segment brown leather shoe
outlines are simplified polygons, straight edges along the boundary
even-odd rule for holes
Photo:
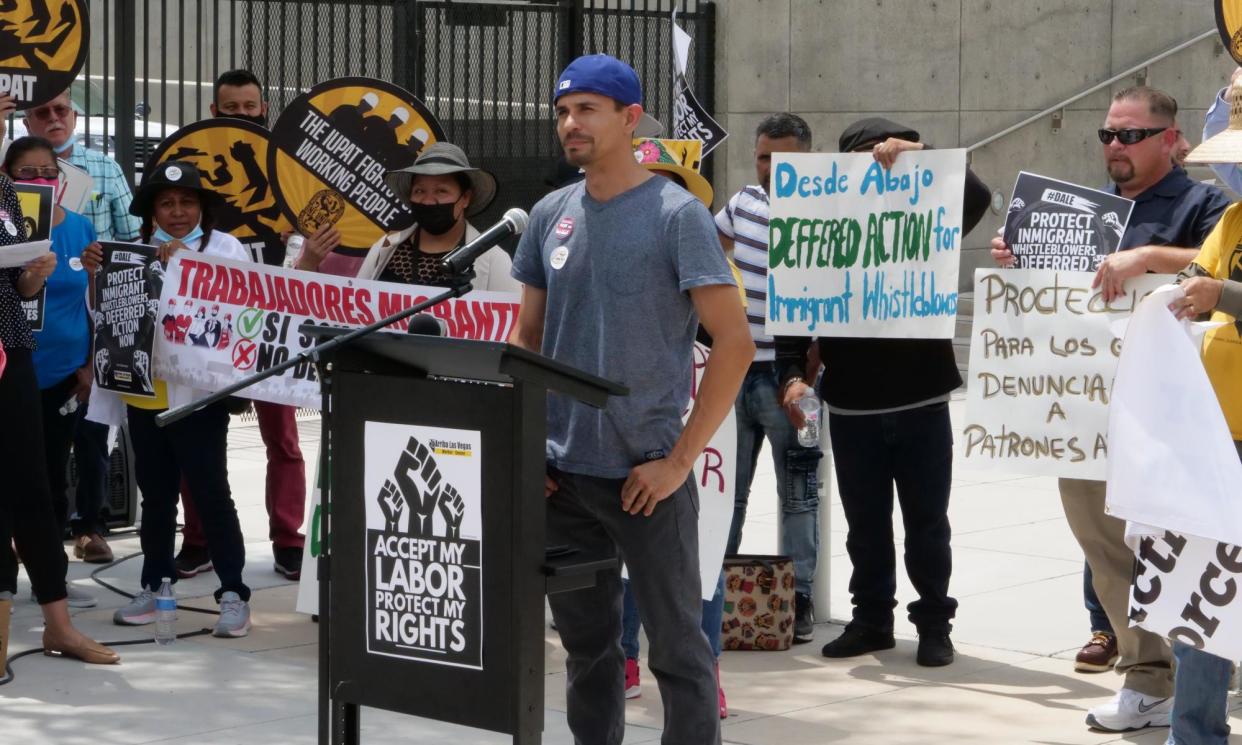
[[[1112,669],[1119,656],[1116,639],[1113,634],[1101,631],[1096,631],[1089,642],[1078,652],[1075,660],[1074,669],[1079,672],[1104,672]]]
[[[96,532],[76,537],[74,545],[74,556],[88,563],[106,564],[114,560],[113,552],[103,537]]]
[[[42,636],[43,653],[47,656],[61,656],[75,658],[89,664],[117,664],[120,660],[120,656],[111,649],[88,638],[84,637],[79,641],[68,641],[55,639],[46,629]]]

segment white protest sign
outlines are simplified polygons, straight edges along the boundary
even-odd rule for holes
[[[773,155],[770,195],[767,334],[774,335],[873,338],[953,338],[955,327],[965,171],[965,150],[905,152],[888,171],[869,154],[786,153]]]
[[[737,457],[737,442],[735,414],[731,406],[725,419],[695,463],[692,473],[695,477],[700,506],[698,525],[699,553],[703,600],[710,600],[715,593],[721,571],[733,514]],[[707,347],[695,344],[694,382],[692,388],[692,404],[697,395],[710,353]],[[684,418],[688,418],[691,407],[687,407]]]
[[[1093,273],[1019,269],[977,269],[975,277],[975,292],[965,426],[957,439],[959,450],[973,468],[1027,474],[1105,480],[1108,449],[1108,408],[1121,345],[1114,322],[1128,318],[1143,297],[1171,279],[1166,275],[1146,275],[1126,281],[1124,295],[1106,304],[1098,290],[1091,289]]]
[[[211,392],[294,357],[312,347],[314,340],[298,331],[303,322],[351,328],[364,326],[444,291],[440,288],[378,282],[222,259],[205,255],[180,252],[169,265],[160,300],[158,319],[163,331],[156,336],[154,359],[156,377]],[[472,292],[461,298],[439,304],[427,311],[446,322],[448,337],[491,341],[506,341],[517,315],[519,296],[505,293]],[[241,391],[238,395],[274,403],[316,409],[321,406],[321,395],[313,363],[306,362]],[[394,326],[392,330],[404,330],[409,321]]]
[[[1242,659],[1242,600],[1239,596],[1239,585],[1242,581],[1242,547],[1190,535],[1166,532],[1161,537],[1143,537],[1136,550],[1137,568],[1131,591],[1130,623],[1172,640],[1184,643],[1231,661]]]

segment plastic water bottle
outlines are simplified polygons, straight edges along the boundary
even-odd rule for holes
[[[301,234],[294,233],[288,239],[286,243],[286,255],[283,264],[283,268],[293,268],[303,246],[305,239]]]
[[[176,641],[176,629],[177,605],[170,578],[164,577],[155,601],[156,605],[155,642],[159,645],[169,645]]]
[[[804,416],[804,424],[798,431],[797,435],[799,444],[804,447],[812,447],[819,443],[821,408],[820,400],[813,391],[809,392],[798,401],[798,406]]]

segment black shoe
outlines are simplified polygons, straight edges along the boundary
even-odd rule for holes
[[[919,666],[936,667],[949,665],[954,661],[955,651],[948,632],[944,631],[919,632],[919,640],[916,661]]]
[[[895,645],[895,640],[892,632],[879,631],[849,624],[838,638],[827,644],[822,648],[822,656],[829,658],[844,658],[862,655],[877,651],[892,649]]]
[[[302,566],[304,549],[300,547],[274,547],[273,551],[275,559],[273,569],[278,573],[291,580],[299,580]]]
[[[211,571],[213,567],[209,550],[205,547],[196,546],[183,543],[181,550],[175,558],[175,568],[180,578],[191,578],[200,573]]]
[[[810,596],[803,593],[795,593],[795,618],[793,640],[795,644],[805,643],[813,641],[814,627],[814,606]]]

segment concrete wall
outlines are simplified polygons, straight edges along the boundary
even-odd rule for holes
[[[918,3],[895,0],[727,0],[718,3],[716,112],[732,136],[715,155],[717,203],[753,179],[753,129],[766,113],[787,110],[803,115],[813,129],[816,150],[834,151],[841,129],[860,117],[880,115],[917,128],[925,140],[939,147],[965,147],[1213,27],[1213,3],[1202,0],[928,0]],[[1102,124],[1112,94],[1101,91],[1068,107],[1059,133],[1048,117],[972,154],[972,168],[993,189],[1008,197],[1019,169],[1089,185],[1107,183],[1095,130]],[[1181,124],[1192,144],[1199,143],[1204,112],[1235,66],[1215,36],[1150,67],[1147,83],[1171,93],[1181,105]],[[967,284],[1002,216],[992,213],[966,238],[961,277]],[[1127,78],[1115,86],[1116,91],[1136,82]]]

